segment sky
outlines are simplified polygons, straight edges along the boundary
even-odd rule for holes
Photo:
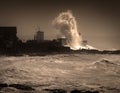
[[[52,22],[56,16],[57,17],[59,13],[64,12],[68,10],[71,10],[75,18],[76,18],[78,31],[82,34],[83,39],[88,41],[88,44],[99,49],[120,49],[120,4],[119,0],[0,0],[0,26],[16,26],[17,28],[17,36],[22,40],[24,40],[33,39],[34,35],[39,29],[45,33],[45,38],[46,40],[50,39],[50,40],[54,39],[58,37],[60,33],[52,26]]]

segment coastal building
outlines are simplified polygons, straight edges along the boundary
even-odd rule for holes
[[[38,32],[34,35],[34,40],[36,40],[39,44],[39,42],[43,42],[44,40],[44,32],[40,31],[36,31]]]
[[[83,40],[82,42],[83,46],[86,46],[88,44],[87,40]]]
[[[6,48],[13,47],[16,43],[18,40],[16,33],[17,35],[17,28],[15,27],[9,27],[5,26],[7,27],[0,27],[0,48]]]

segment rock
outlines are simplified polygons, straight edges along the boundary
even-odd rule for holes
[[[0,90],[3,88],[8,87],[8,84],[6,83],[0,83]]]
[[[45,89],[43,90],[48,91],[52,93],[66,93],[68,92],[62,89]]]
[[[88,91],[90,90],[86,91],[77,90],[73,90],[69,93],[100,93],[97,91]]]
[[[9,87],[13,87],[17,89],[30,91],[34,90],[36,90],[31,87],[26,85],[18,84],[10,84]]]

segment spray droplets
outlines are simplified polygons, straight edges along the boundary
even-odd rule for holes
[[[55,28],[59,30],[62,34],[64,36],[65,36],[67,43],[67,47],[68,45],[71,49],[76,50],[80,49],[82,44],[82,38],[79,34],[77,30],[77,27],[75,18],[72,13],[71,11],[66,11],[68,12],[63,12],[58,15],[58,17],[57,17],[53,20],[53,24]]]
[[[77,23],[74,16],[73,17],[72,11],[68,10],[70,11],[60,13],[53,21],[53,26],[61,32],[63,38],[64,37],[65,37],[67,45],[65,46],[71,47],[69,48],[73,50],[86,49],[95,49],[95,48],[91,46],[86,44],[86,45],[83,44],[82,39],[81,33],[77,31]]]

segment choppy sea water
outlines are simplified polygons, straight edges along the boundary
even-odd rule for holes
[[[13,57],[15,56],[8,57],[4,56],[0,57],[0,92],[5,93],[21,93],[25,92],[32,93],[120,93],[120,55],[97,54],[96,54],[55,54],[57,55],[37,56],[27,56]],[[79,91],[77,92],[74,91]]]

